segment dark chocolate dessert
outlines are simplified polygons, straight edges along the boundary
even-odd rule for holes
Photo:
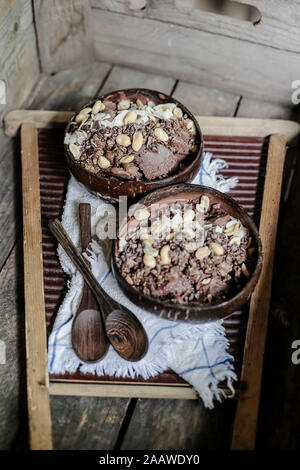
[[[93,104],[82,109],[75,117],[65,136],[65,142],[77,163],[87,170],[94,174],[111,175],[121,179],[138,181],[142,180],[147,181],[159,180],[173,174],[177,171],[184,168],[189,157],[198,152],[200,141],[200,137],[193,121],[174,103],[158,102],[157,96],[150,97],[141,91],[127,96],[126,91],[120,91],[107,96],[103,101],[97,100]]]
[[[188,204],[178,202],[161,207],[159,212],[149,213],[152,207],[137,209],[128,225],[128,233],[119,239],[116,261],[122,275],[130,285],[139,289],[145,294],[162,300],[185,304],[218,304],[233,297],[242,289],[249,279],[255,267],[255,250],[249,230],[242,225],[241,221],[228,214],[220,203],[211,204],[208,195],[202,195],[198,201]]]

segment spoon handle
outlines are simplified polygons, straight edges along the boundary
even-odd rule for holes
[[[82,252],[85,252],[88,246],[91,241],[91,209],[90,204],[84,203],[79,203],[79,218],[81,249]],[[79,307],[78,312],[86,308],[94,308],[98,311],[97,301],[94,296],[91,290],[86,282],[84,282],[81,302]],[[89,267],[88,260],[86,262]]]
[[[63,248],[81,274],[88,285],[96,297],[99,298],[99,302],[103,297],[103,290],[89,268],[86,261],[82,255],[73,243],[67,233],[58,219],[54,219],[49,222],[49,227],[52,233],[57,240]],[[102,317],[103,316],[102,309],[100,309]]]

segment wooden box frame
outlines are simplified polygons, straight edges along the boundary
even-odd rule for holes
[[[21,126],[22,191],[23,195],[25,315],[28,402],[31,449],[52,449],[50,395],[67,395],[88,396],[196,399],[196,394],[191,386],[179,385],[104,383],[67,383],[49,382],[47,363],[47,348],[44,297],[40,195],[37,128],[65,125],[72,113],[68,112],[14,110],[5,117],[6,135],[15,136]],[[264,262],[261,276],[251,299],[241,374],[241,382],[242,386],[237,395],[237,408],[234,422],[232,440],[232,449],[254,449],[258,415],[263,362],[271,289],[273,264],[283,170],[286,152],[286,143],[294,144],[298,136],[300,127],[296,122],[278,120],[217,117],[197,117],[204,134],[209,135],[270,137],[260,224],[260,233],[264,250]]]

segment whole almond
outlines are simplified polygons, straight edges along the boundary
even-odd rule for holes
[[[127,163],[131,163],[134,159],[134,155],[126,155],[120,159],[120,163],[127,164]]]
[[[174,117],[179,118],[181,118],[183,116],[183,112],[182,112],[181,108],[177,107],[176,106],[173,112]]]
[[[225,251],[223,247],[218,243],[214,242],[211,242],[209,246],[213,250],[215,254],[220,256],[223,255],[224,255]]]
[[[109,168],[111,164],[110,163],[110,162],[106,157],[102,156],[101,155],[98,159],[98,166],[99,164],[100,168],[105,169]]]
[[[116,141],[118,145],[122,146],[127,147],[131,145],[131,141],[129,136],[125,134],[120,134],[116,137]]]
[[[196,129],[194,122],[190,119],[186,119],[185,122],[185,124],[188,130],[193,133],[197,130]]]
[[[149,254],[145,254],[143,257],[143,261],[145,265],[146,266],[150,268],[154,268],[156,266],[156,262],[154,256],[153,256]]]
[[[97,100],[93,106],[92,108],[92,112],[94,115],[105,109],[105,105],[104,104],[101,100]]]
[[[137,113],[134,111],[132,110],[128,112],[125,116],[123,122],[124,120],[124,124],[134,123],[137,118]]]
[[[205,247],[201,247],[196,251],[195,255],[197,259],[201,261],[211,253],[210,249],[206,246]]]
[[[70,150],[76,160],[78,160],[80,155],[80,151],[79,147],[74,144],[70,144],[69,147]]]
[[[141,132],[135,132],[133,136],[132,147],[135,152],[139,151],[143,144],[143,136]]]
[[[169,255],[170,250],[170,246],[168,245],[166,245],[162,247],[160,251],[160,255],[161,263],[162,265],[166,265],[171,263],[171,259]]]
[[[163,142],[167,142],[168,141],[168,137],[167,133],[161,128],[159,127],[155,129],[154,133],[156,138],[161,141]]]

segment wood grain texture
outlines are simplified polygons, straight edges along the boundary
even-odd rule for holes
[[[174,92],[173,96],[180,101],[193,113],[202,116],[233,116],[237,107],[240,97],[236,94],[223,92],[219,90],[196,85],[181,81],[180,80]]]
[[[15,108],[23,104],[33,86],[37,82],[39,75],[39,65],[32,11],[31,0],[15,0],[10,2],[2,2],[0,10],[0,48],[1,52],[0,59],[0,79],[6,83],[6,104],[0,104],[0,127],[2,127],[2,121],[3,117],[9,109]]]
[[[262,15],[262,20],[257,24],[224,15],[203,11],[196,7],[197,2],[181,0],[151,0],[145,1],[145,8],[130,8],[130,2],[122,0],[92,0],[92,5],[94,8],[122,13],[126,15],[134,15],[141,18],[149,18],[158,20],[162,22],[175,24],[190,28],[207,32],[225,37],[234,38],[248,42],[259,44],[288,51],[300,52],[300,35],[298,25],[300,6],[299,0],[290,0],[287,2],[280,0],[255,0],[251,1],[247,0],[240,0],[240,3],[256,6]]]
[[[281,190],[282,173],[284,164],[286,139],[283,135],[275,135],[270,138],[263,202],[260,223],[260,232],[264,254],[264,261],[261,276],[251,299],[246,341],[241,377],[242,388],[237,406],[232,441],[232,449],[255,449],[255,444],[261,384],[264,350],[267,331],[268,318],[272,281],[273,265],[276,237],[276,231]]]
[[[95,62],[91,64],[61,71],[53,75],[42,74],[38,84],[32,92],[30,104],[30,109],[41,109],[74,111],[79,109],[92,99],[97,93],[111,68],[110,64]]]
[[[299,132],[300,126],[297,122],[291,121],[271,119],[239,118],[202,116],[196,116],[203,133],[207,135],[240,136],[266,137],[274,133],[283,133],[286,137],[287,141],[289,145],[296,145],[299,137]],[[16,136],[22,122],[34,122],[37,128],[48,127],[64,127],[66,123],[73,113],[68,111],[50,111],[28,110],[15,110],[9,112],[5,117],[5,132],[7,136]]]
[[[146,73],[140,70],[131,69],[126,67],[114,66],[110,74],[108,79],[101,90],[101,95],[115,90],[122,89],[139,87],[144,88],[149,88],[153,90],[157,90],[168,94],[170,93],[175,83],[174,79],[170,77],[165,77],[161,75],[149,73]]]
[[[235,407],[235,401],[228,401],[220,406],[217,403],[215,410],[207,410],[201,401],[163,400],[151,400],[139,399],[130,422],[121,447],[122,450],[202,450],[228,448],[230,439],[230,423]]]
[[[53,434],[54,448],[58,450],[108,450],[113,449],[117,440],[119,432],[121,426],[128,407],[130,399],[83,397],[52,396],[51,401],[51,406],[53,418]]]
[[[0,244],[0,271],[5,261],[15,244],[21,220],[21,189],[20,184],[21,182],[19,157],[17,154],[19,147],[18,143],[14,142],[3,135],[3,131],[0,129],[0,225],[1,229]]]
[[[20,421],[24,419],[26,410],[26,381],[24,363],[23,359],[25,355],[24,338],[23,284],[22,261],[23,256],[22,251],[22,244],[18,243],[7,261],[0,274],[0,322],[1,326],[0,335],[0,340],[5,344],[6,354],[6,358],[5,363],[0,363],[0,449],[9,449],[16,438],[18,431]]]
[[[35,18],[42,71],[49,73],[79,65],[88,63],[93,61],[94,56],[93,51],[93,26],[90,7],[89,0],[53,0],[50,2],[46,0],[34,0],[34,6]]]
[[[48,388],[49,384],[47,365],[47,352],[43,282],[43,273],[41,239],[42,241],[40,207],[38,150],[37,139],[37,130],[33,124],[24,123],[21,130],[22,152],[23,213],[24,278],[25,311],[26,350],[27,368],[27,393],[30,437],[30,447],[34,450],[43,450],[52,448],[50,407],[49,392]]]
[[[261,98],[268,101],[288,104],[291,100],[291,84],[298,75],[299,65],[299,53],[286,51],[248,41],[242,41],[233,37],[228,37],[194,29],[175,24],[165,23],[159,20],[126,15],[109,11],[94,9],[93,16],[96,27],[94,32],[95,50],[95,55],[97,59],[134,67],[144,68],[150,71],[196,83],[203,86],[209,86],[248,96]]]
[[[293,170],[294,176],[288,201],[279,223],[275,257],[271,304],[268,332],[265,355],[257,444],[258,449],[298,450],[300,439],[300,405],[299,396],[300,382],[299,365],[292,363],[292,355],[296,350],[292,348],[292,343],[300,338],[299,306],[300,302],[299,275],[300,243],[299,245],[300,229],[299,209],[300,205],[300,162],[299,157]]]

